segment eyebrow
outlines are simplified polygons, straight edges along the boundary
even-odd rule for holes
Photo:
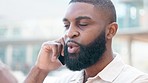
[[[68,19],[67,18],[63,18],[63,21],[68,21]]]
[[[80,16],[75,19],[78,21],[84,19],[92,19],[90,17],[86,16]]]
[[[90,17],[86,16],[80,16],[75,19],[77,21],[84,19],[92,19]],[[64,18],[63,21],[70,21],[66,18]]]

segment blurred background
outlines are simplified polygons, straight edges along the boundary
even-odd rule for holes
[[[9,66],[20,83],[22,82],[30,69],[34,64],[36,60],[41,44],[45,41],[52,40],[56,39],[60,37],[64,34],[64,30],[62,20],[62,18],[64,15],[66,8],[68,5],[69,0],[0,0],[0,60]],[[148,0],[112,0],[115,5],[117,13],[118,19],[119,29],[117,34],[114,39],[113,47],[114,51],[116,51],[121,54],[121,56],[127,64],[131,65],[135,67],[144,72],[148,73],[148,25],[147,21],[148,17]]]

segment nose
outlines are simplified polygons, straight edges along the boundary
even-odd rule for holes
[[[66,36],[71,39],[78,37],[80,34],[76,27],[73,27],[71,25],[66,33]]]

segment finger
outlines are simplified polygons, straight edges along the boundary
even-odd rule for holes
[[[56,60],[61,54],[62,48],[62,44],[61,43],[57,43],[57,50],[58,48],[57,52],[58,51],[56,55],[57,55]]]
[[[41,48],[40,52],[42,49],[46,52],[48,52],[50,49],[49,42],[44,42],[41,47]]]
[[[63,37],[62,39],[63,46],[62,50],[61,55],[64,56],[64,51],[65,41]]]
[[[63,37],[57,42],[60,42],[62,44],[61,48],[60,53],[63,57],[64,54],[64,51],[65,41]]]
[[[58,46],[58,55],[61,55],[61,52],[63,47],[61,43],[59,43]]]
[[[46,53],[51,56],[49,56],[51,60],[52,62],[52,58],[56,58],[55,57],[55,55],[56,55],[58,51],[57,52],[57,47],[56,43],[52,41],[47,41],[49,42],[45,42],[42,46],[42,47],[45,52],[44,55]],[[53,59],[53,60],[54,60],[55,59]]]
[[[56,43],[51,46],[52,48],[52,54],[53,52],[52,57],[52,61],[53,61],[57,60],[58,56],[58,54],[59,56],[61,51],[62,45],[61,43]]]

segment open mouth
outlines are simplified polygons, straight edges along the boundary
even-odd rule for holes
[[[68,52],[71,53],[78,53],[79,51],[80,46],[75,43],[71,42],[69,42],[67,43],[68,47]]]

